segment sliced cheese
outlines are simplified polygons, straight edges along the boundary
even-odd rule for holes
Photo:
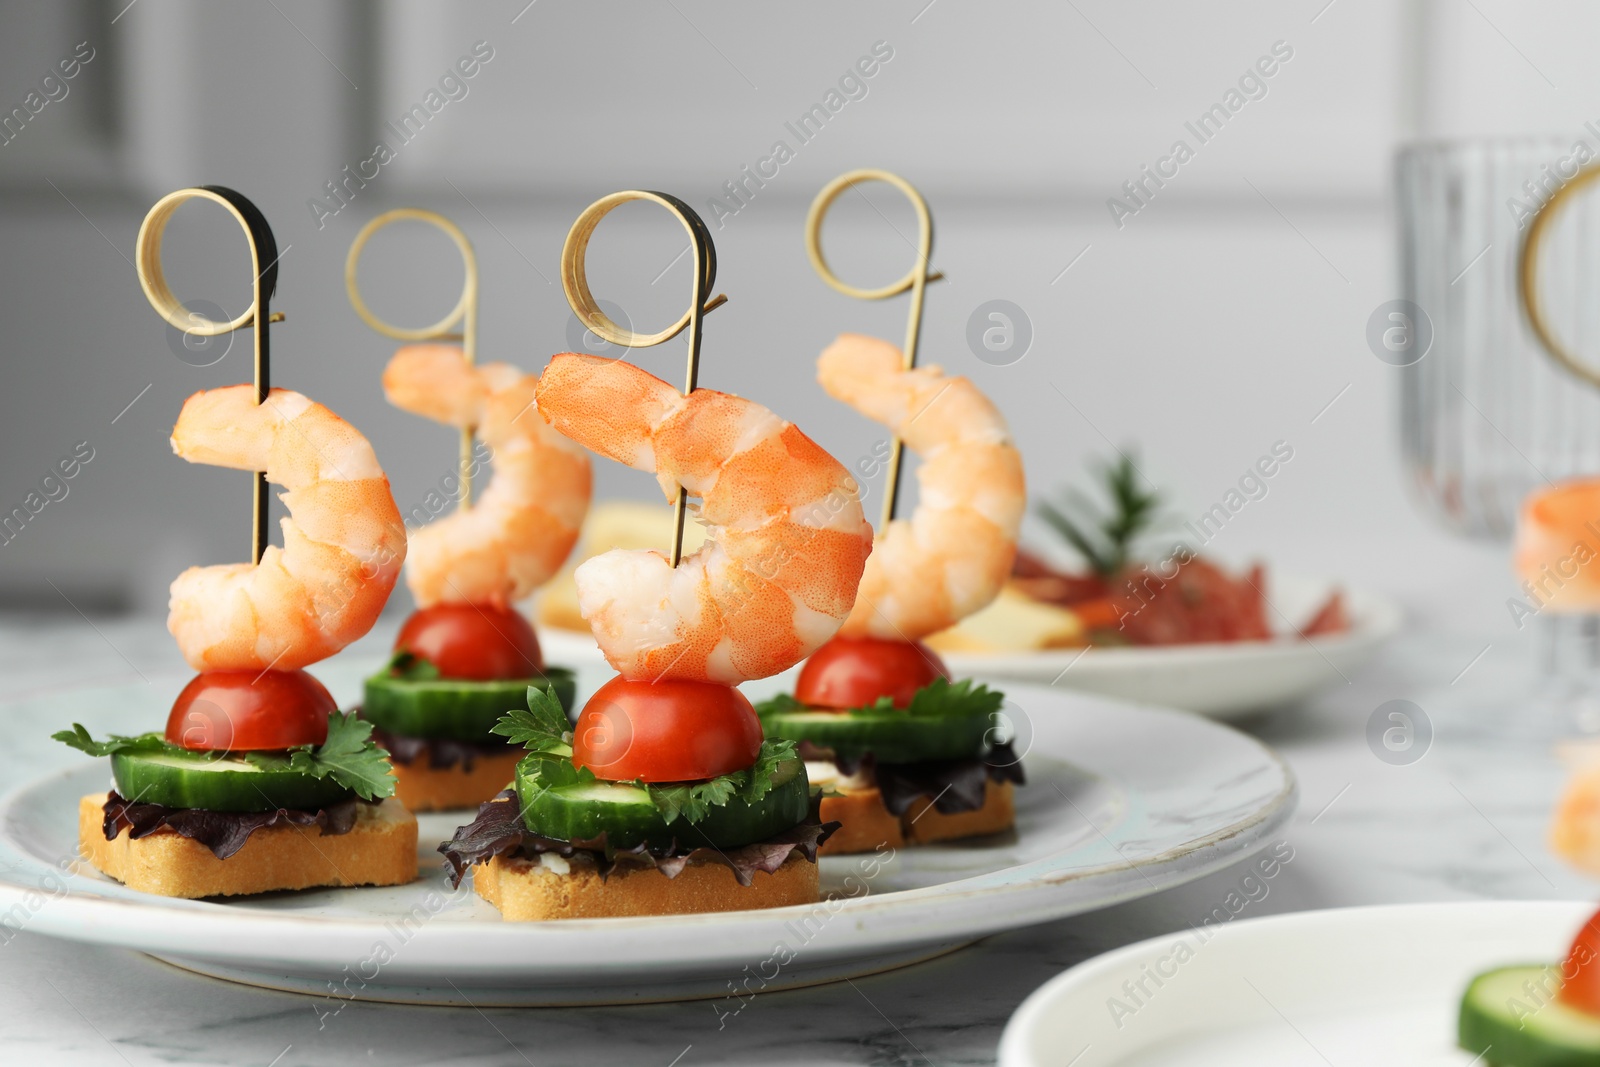
[[[1037,601],[1011,587],[1006,587],[989,605],[950,628],[928,637],[925,642],[936,651],[994,653],[1083,646],[1087,640],[1087,633],[1081,619],[1069,609]]]

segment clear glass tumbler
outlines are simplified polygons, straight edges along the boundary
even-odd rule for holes
[[[1531,488],[1573,476],[1600,474],[1600,391],[1570,374],[1545,352],[1529,327],[1517,288],[1519,253],[1532,216],[1585,158],[1600,159],[1599,128],[1572,138],[1526,138],[1415,144],[1402,149],[1397,159],[1402,292],[1431,323],[1431,348],[1417,361],[1401,368],[1400,425],[1405,470],[1421,507],[1453,532],[1475,537],[1507,540],[1513,530],[1519,505]],[[1573,197],[1544,241],[1540,289],[1548,321],[1570,347],[1594,360],[1600,351],[1600,196]]]

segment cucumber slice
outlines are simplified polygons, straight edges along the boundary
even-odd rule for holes
[[[883,763],[910,763],[934,760],[977,758],[987,749],[986,737],[994,726],[991,715],[951,716],[912,716],[900,711],[856,711],[851,713],[806,709],[769,712],[761,717],[767,736],[802,741],[834,751],[838,756],[854,760],[870,753]]]
[[[680,818],[667,824],[645,788],[632,783],[592,782],[548,788],[536,777],[519,774],[515,783],[524,824],[529,831],[556,840],[589,840],[605,833],[609,845],[625,849],[643,843],[665,848],[675,841],[684,849],[709,845],[730,848],[765,840],[804,821],[809,809],[809,787],[802,762],[796,758],[779,766],[770,792],[753,804],[739,798],[711,808],[705,818],[691,824]]]
[[[264,812],[280,808],[314,810],[336,804],[356,795],[330,778],[319,779],[289,770],[262,770],[239,758],[217,758],[208,754],[145,753],[119,752],[110,757],[117,792],[128,801],[157,804],[174,808],[196,808],[222,812]]]
[[[1552,999],[1559,982],[1560,966],[1507,966],[1480,975],[1472,981],[1462,999],[1458,1031],[1459,1045],[1468,1052],[1482,1056],[1487,1063],[1507,1067],[1591,1067],[1600,1062],[1600,1019]]]
[[[530,685],[550,686],[564,709],[570,714],[575,695],[575,678],[570,670],[552,667],[541,677],[514,680],[478,681],[448,679],[408,680],[381,673],[366,679],[362,716],[391,734],[428,739],[444,739],[489,743],[505,741],[489,731],[509,709],[527,707],[527,690]]]

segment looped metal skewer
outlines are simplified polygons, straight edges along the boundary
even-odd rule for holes
[[[345,282],[350,301],[358,316],[375,331],[401,341],[460,341],[466,362],[472,366],[476,360],[479,278],[474,249],[464,232],[446,217],[431,211],[413,208],[400,208],[383,213],[370,221],[361,229],[352,243],[345,264]],[[366,244],[377,231],[393,223],[407,220],[428,223],[449,235],[461,253],[465,270],[463,289],[455,307],[436,323],[419,328],[398,327],[378,318],[363,300],[358,284],[358,264]],[[461,429],[458,502],[463,509],[471,506],[475,426]],[[451,332],[458,323],[462,326],[459,332]]]
[[[1535,215],[1524,239],[1518,263],[1518,280],[1519,294],[1531,328],[1547,353],[1574,375],[1600,388],[1600,371],[1581,361],[1548,327],[1539,290],[1539,251],[1561,207],[1582,189],[1600,179],[1600,163],[1585,168],[1557,190]]]
[[[285,320],[283,315],[270,312],[269,302],[275,292],[279,254],[271,229],[259,209],[244,195],[225,187],[209,185],[176,190],[157,201],[144,218],[136,243],[136,267],[143,291],[158,314],[173,327],[189,335],[211,337],[253,326],[255,399],[258,405],[265,402],[270,392],[270,363],[269,324]],[[161,252],[165,228],[180,205],[192,199],[208,200],[224,207],[241,225],[251,250],[253,281],[253,301],[245,311],[229,322],[219,323],[185,307],[173,294],[164,275]],[[260,560],[268,541],[268,490],[264,471],[253,474],[252,562]]]
[[[584,326],[603,340],[627,348],[653,347],[689,329],[685,395],[697,389],[703,316],[726,302],[725,294],[707,300],[707,294],[715,286],[716,252],[708,229],[699,215],[685,202],[669,194],[643,190],[625,190],[600,198],[583,211],[571,227],[561,254],[561,283],[570,306]],[[682,223],[689,236],[694,257],[691,305],[674,324],[655,334],[640,335],[615,323],[602,311],[589,288],[585,265],[587,248],[595,230],[605,215],[622,204],[634,200],[645,200],[666,208]],[[674,502],[674,532],[670,563],[675,568],[681,560],[687,494],[680,484]]]
[[[903,353],[903,366],[908,371],[916,366],[926,283],[943,279],[942,272],[928,272],[933,242],[933,225],[927,203],[916,188],[899,175],[880,169],[858,169],[840,175],[822,189],[812,203],[805,223],[805,240],[808,257],[814,269],[824,282],[837,291],[856,299],[871,300],[885,299],[910,290],[912,294]],[[891,185],[907,197],[916,213],[919,225],[916,261],[904,276],[889,285],[870,289],[851,285],[838,278],[827,263],[821,248],[821,227],[829,208],[847,190],[867,181],[881,181]],[[880,537],[896,516],[903,454],[903,440],[897,435],[892,438],[884,506],[879,531]]]

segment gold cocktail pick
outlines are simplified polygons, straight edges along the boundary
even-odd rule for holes
[[[1562,205],[1600,177],[1600,164],[1594,164],[1583,169],[1552,195],[1534,216],[1521,247],[1518,266],[1519,293],[1531,328],[1547,353],[1574,375],[1595,386],[1600,386],[1600,371],[1582,361],[1548,328],[1539,289],[1539,250]]]
[[[478,308],[478,269],[473,246],[462,230],[447,218],[434,212],[413,208],[402,208],[386,212],[369,221],[358,233],[349,250],[345,266],[345,282],[350,301],[357,314],[375,331],[401,341],[461,341],[466,363],[475,364]],[[358,280],[358,265],[361,254],[370,238],[383,227],[402,220],[421,221],[437,227],[453,240],[462,256],[465,272],[463,290],[454,308],[435,324],[419,328],[403,328],[383,321],[372,312],[361,295]],[[459,506],[465,509],[471,506],[473,458],[475,427],[464,427],[461,431],[459,463]],[[458,323],[461,327],[460,332],[451,332]]]
[[[706,300],[715,283],[716,254],[708,229],[699,215],[683,201],[666,193],[630,189],[610,194],[594,202],[579,215],[566,238],[561,257],[562,286],[572,310],[589,331],[606,341],[627,348],[651,347],[671,339],[687,328],[689,332],[685,395],[697,389],[702,317],[727,301],[725,294]],[[621,204],[639,199],[663,206],[681,221],[689,236],[694,256],[691,305],[676,322],[656,334],[638,335],[612,321],[599,306],[591,292],[586,276],[585,259],[589,241],[602,218]],[[675,524],[670,563],[675,568],[681,560],[687,495],[680,484],[674,500]]]
[[[903,353],[904,368],[910,371],[916,364],[926,283],[944,278],[942,272],[928,273],[933,241],[933,225],[926,201],[912,185],[899,175],[880,169],[857,169],[841,175],[826,185],[813,201],[806,220],[805,237],[808,256],[814,269],[824,282],[837,291],[857,299],[872,300],[884,299],[910,290],[912,294]],[[821,228],[826,213],[838,197],[848,189],[867,181],[881,181],[892,185],[906,196],[917,214],[919,229],[916,261],[903,277],[881,288],[869,289],[850,285],[837,277],[827,263],[821,248]],[[896,515],[904,441],[897,435],[892,438],[884,506],[879,531],[880,538]]]
[[[158,200],[143,220],[136,243],[136,266],[142,289],[155,310],[172,326],[188,335],[208,337],[221,335],[253,325],[255,403],[265,403],[270,391],[269,324],[285,320],[283,314],[269,312],[269,302],[275,291],[279,253],[271,229],[259,209],[244,195],[225,187],[208,185],[177,190]],[[254,278],[252,303],[238,317],[221,324],[185,307],[172,293],[164,275],[161,250],[165,228],[178,207],[190,199],[204,199],[221,205],[240,223],[250,248]],[[268,490],[264,472],[253,473],[252,561],[259,563],[268,541]]]

